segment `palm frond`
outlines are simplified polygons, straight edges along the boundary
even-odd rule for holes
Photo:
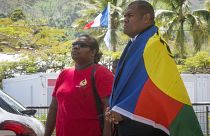
[[[175,14],[173,11],[169,10],[156,10],[155,12],[155,16],[156,18],[169,17],[173,17]]]
[[[165,37],[167,39],[172,38],[172,40],[174,36],[175,38],[175,35],[177,31],[176,32],[177,27],[179,24],[179,18],[178,17],[174,17],[176,18],[172,18],[174,19],[166,24],[166,25],[168,28],[166,32]]]
[[[193,38],[193,43],[195,51],[195,52],[200,51],[202,44],[206,42],[207,40],[208,30],[208,26],[207,26],[203,23],[202,22],[198,17],[191,14],[187,14],[187,20],[188,24],[191,24],[191,34]]]
[[[124,9],[130,4],[131,1],[132,3],[132,0],[117,0],[116,6],[120,7]]]
[[[115,12],[113,11],[117,12],[116,11],[120,13],[121,14],[123,10],[122,8],[114,5],[111,5],[111,12]]]
[[[107,0],[96,0],[96,6],[100,8],[102,8],[106,7],[108,3]]]
[[[195,10],[194,9],[193,14],[199,17],[201,17],[206,21],[210,21],[210,12],[204,9],[199,9],[201,10]]]
[[[192,30],[192,27],[198,25],[198,21],[196,17],[191,14],[186,14],[186,21],[188,24],[189,25],[190,24]]]
[[[174,11],[180,6],[180,0],[153,0],[152,3],[152,4],[155,8],[156,9],[164,9],[162,8],[166,9],[170,9]],[[184,2],[187,0],[183,0]]]
[[[183,13],[186,14],[190,11],[189,5],[189,1],[186,0],[183,4],[182,7]]]
[[[161,24],[161,22],[166,22],[173,19],[174,17],[175,15],[176,17],[176,13],[172,11],[168,10],[156,10],[155,13],[155,20],[157,24]]]
[[[180,18],[176,17],[174,19],[167,24],[168,28],[168,32],[166,33],[170,33],[176,30],[177,30],[177,26],[179,25],[179,19]]]

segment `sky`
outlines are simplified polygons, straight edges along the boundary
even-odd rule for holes
[[[193,10],[197,9],[201,9],[205,7],[205,0],[189,0],[192,5],[191,7]]]

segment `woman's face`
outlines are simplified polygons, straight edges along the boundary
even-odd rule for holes
[[[88,38],[84,37],[81,37],[79,38],[73,43],[72,44],[71,56],[74,61],[78,64],[82,65],[87,63],[94,62],[95,50],[90,48],[92,47]]]

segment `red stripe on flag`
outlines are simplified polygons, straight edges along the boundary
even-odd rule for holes
[[[48,79],[48,86],[55,86],[56,82],[56,79]]]
[[[154,121],[155,122],[164,126],[168,129],[171,123],[174,119],[180,110],[183,106],[183,104],[179,102],[165,94],[157,88],[153,82],[149,79],[148,79],[143,88],[140,95],[136,106],[135,113],[136,114],[138,115]]]
[[[91,22],[85,25],[84,29],[89,29],[94,22],[94,21]]]

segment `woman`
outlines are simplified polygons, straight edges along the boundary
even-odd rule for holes
[[[92,89],[91,80],[91,72],[93,68],[97,67],[94,75],[95,81],[95,85],[97,89],[99,95],[103,103],[104,109],[108,106],[108,98],[111,92],[113,80],[113,74],[106,68],[98,64],[97,64],[100,59],[102,55],[99,51],[99,47],[98,43],[94,38],[87,35],[81,35],[72,45],[72,49],[71,54],[72,58],[75,62],[75,67],[70,69],[66,69],[61,72],[56,82],[56,86],[52,95],[53,96],[48,115],[46,125],[45,136],[50,136],[54,129],[56,124],[56,136],[109,136],[110,130],[109,132],[110,127],[109,123],[105,121],[103,135],[101,132],[98,119],[95,101]]]

